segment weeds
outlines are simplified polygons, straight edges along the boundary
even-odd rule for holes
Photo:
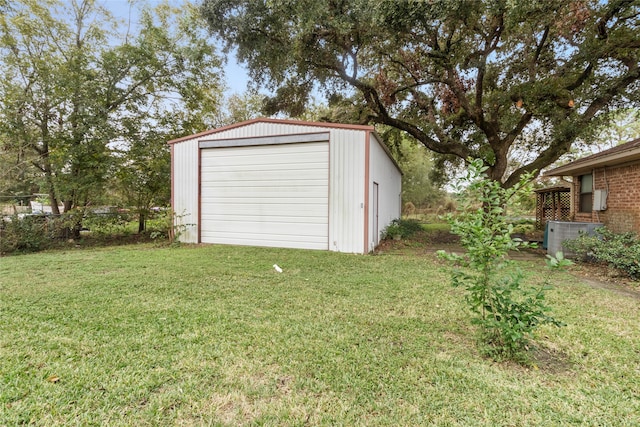
[[[403,238],[409,238],[419,232],[423,230],[421,222],[415,219],[394,219],[382,232],[382,239]]]

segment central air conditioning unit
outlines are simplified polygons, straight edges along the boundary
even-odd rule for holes
[[[567,240],[572,240],[576,239],[582,234],[594,235],[596,229],[604,226],[604,223],[577,222],[555,221],[548,221],[547,253],[552,256],[555,256],[557,252],[562,251],[565,257],[575,255],[563,247],[563,242]]]

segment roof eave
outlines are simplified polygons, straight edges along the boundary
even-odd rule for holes
[[[584,174],[598,168],[611,167],[633,162],[640,161],[640,148],[635,148],[635,149],[613,154],[609,156],[600,157],[592,160],[585,159],[585,161],[578,160],[569,164],[548,171],[543,174],[545,176],[575,176]]]
[[[327,122],[314,122],[285,119],[262,118],[258,118],[245,121],[198,133],[181,137],[167,142],[169,145],[206,136],[222,132],[227,130],[241,127],[257,123],[270,123],[287,124],[303,126],[311,126],[344,129],[353,130],[374,131],[374,127],[369,125],[342,124]]]

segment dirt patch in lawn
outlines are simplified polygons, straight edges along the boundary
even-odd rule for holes
[[[529,351],[532,358],[532,363],[534,368],[550,373],[557,374],[561,374],[571,370],[572,364],[569,356],[565,353],[553,348],[542,345],[538,345]]]
[[[412,252],[418,254],[432,255],[441,250],[460,254],[466,251],[460,244],[460,237],[447,231],[437,230],[436,231],[419,233],[408,239],[394,240],[393,239],[383,240],[376,249],[375,253],[379,254],[386,253],[403,253]],[[540,249],[524,249],[520,251],[513,251],[508,254],[511,259],[534,261],[544,259],[546,252]]]

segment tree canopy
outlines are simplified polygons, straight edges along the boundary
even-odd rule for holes
[[[559,0],[555,1],[467,0],[403,1],[387,0],[204,0],[201,9],[211,31],[225,41],[227,49],[236,49],[239,60],[247,65],[255,81],[275,91],[269,107],[294,115],[301,114],[312,90],[323,89],[332,102],[350,106],[351,119],[363,123],[377,123],[401,129],[446,160],[480,158],[488,165],[487,176],[510,188],[524,173],[541,170],[569,151],[576,140],[589,141],[612,110],[639,105],[639,2],[632,0]]]
[[[21,0],[5,4],[0,19],[0,149],[4,162],[13,163],[11,177],[20,176],[19,171],[35,170],[35,185],[48,194],[55,214],[60,203],[68,210],[100,203],[110,182],[120,168],[128,168],[130,173],[120,173],[132,186],[159,180],[169,189],[168,159],[166,141],[181,134],[200,131],[212,121],[221,97],[220,62],[196,8],[187,4],[175,9],[164,2],[155,8],[141,10],[139,23],[121,23],[95,0]],[[152,165],[142,150],[164,160],[165,166]],[[145,196],[145,207],[153,199]],[[136,163],[149,163],[137,168]]]

